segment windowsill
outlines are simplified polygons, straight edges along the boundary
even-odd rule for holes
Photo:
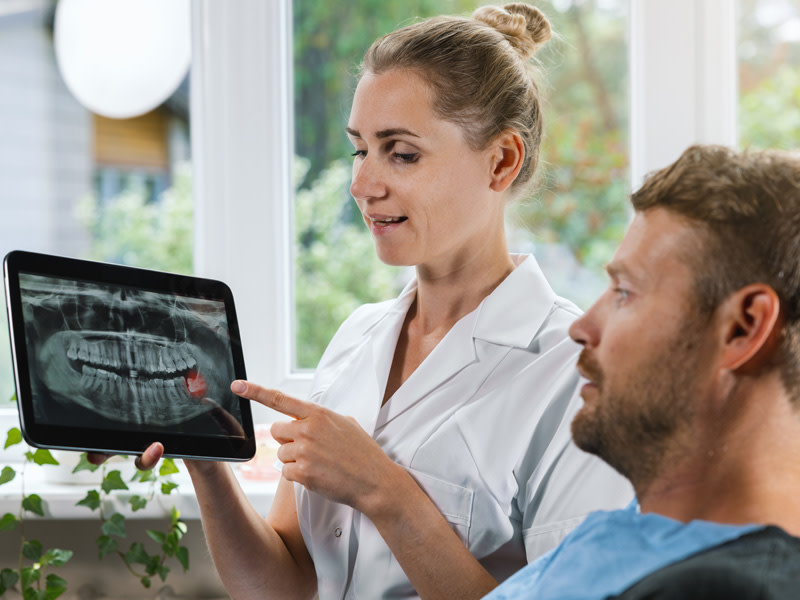
[[[24,519],[96,519],[97,512],[75,504],[85,497],[88,491],[94,489],[99,490],[99,476],[94,483],[87,482],[75,483],[53,481],[53,467],[41,467],[28,465],[24,474],[24,494],[38,494],[44,501],[45,518],[30,512],[25,512]],[[200,519],[199,509],[190,478],[183,467],[181,472],[173,476],[173,481],[179,485],[170,495],[163,495],[157,492],[144,509],[132,511],[128,501],[135,494],[145,497],[152,491],[150,485],[145,483],[128,483],[130,490],[117,490],[108,495],[104,495],[104,513],[108,515],[119,512],[127,518],[138,519],[159,518],[169,516],[172,506],[176,507],[184,520]],[[278,481],[259,481],[244,479],[236,466],[234,468],[241,485],[254,507],[265,516],[274,496]],[[19,471],[13,480],[0,486],[0,515],[8,513],[19,515],[23,480]],[[127,482],[130,478],[123,474],[123,479]]]

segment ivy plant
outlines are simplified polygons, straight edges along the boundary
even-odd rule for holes
[[[173,460],[164,459],[157,471],[137,471],[129,482],[125,483],[120,470],[90,464],[84,452],[73,472],[100,470],[98,489],[91,489],[76,504],[96,514],[98,521],[97,552],[100,560],[115,554],[144,587],[149,588],[156,577],[165,582],[175,560],[186,571],[189,567],[189,550],[179,543],[188,529],[174,505],[162,530],[151,529],[146,531],[148,540],[129,540],[126,531],[126,517],[120,512],[109,512],[113,495],[130,489],[128,483],[144,484],[142,493],[131,495],[127,501],[132,513],[143,509],[158,496],[169,496],[178,486],[170,477],[179,471]],[[73,557],[73,550],[58,548],[45,548],[40,541],[27,538],[25,531],[25,520],[31,514],[45,517],[47,501],[38,494],[25,492],[25,473],[27,469],[60,464],[49,450],[29,448],[24,454],[24,461],[16,466],[4,465],[0,471],[0,486],[9,483],[19,477],[21,481],[20,505],[17,514],[7,513],[0,517],[0,537],[6,545],[8,536],[15,535],[19,541],[18,563],[0,568],[0,598],[13,589],[26,600],[54,600],[67,590],[68,582],[56,572]],[[7,431],[3,451],[24,442],[19,428],[13,427]]]

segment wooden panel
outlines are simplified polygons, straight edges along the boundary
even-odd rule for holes
[[[112,119],[93,114],[94,134],[94,156],[96,164],[104,166],[135,167],[162,170],[168,170],[168,152],[167,143],[168,117],[164,111],[157,109],[143,115],[128,119]]]

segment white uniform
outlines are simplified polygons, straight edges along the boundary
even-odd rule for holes
[[[311,400],[356,419],[394,461],[408,469],[471,551],[495,578],[501,581],[554,546],[591,510],[623,507],[634,497],[629,483],[600,460],[580,451],[571,443],[570,420],[581,404],[576,361],[579,348],[567,337],[567,329],[580,311],[551,290],[533,257],[518,256],[516,269],[471,313],[461,319],[386,404],[380,407],[400,329],[417,290],[415,282],[410,283],[396,300],[360,307],[346,320],[329,345],[317,368]],[[418,598],[403,572],[373,524],[364,515],[295,484],[299,523],[317,572],[320,600],[339,598]]]

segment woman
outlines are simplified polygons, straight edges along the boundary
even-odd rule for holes
[[[347,128],[354,152],[351,192],[373,236],[379,258],[390,265],[415,265],[416,277],[394,301],[361,307],[344,322],[319,363],[309,403],[245,382],[233,382],[232,391],[296,418],[272,426],[284,472],[266,521],[251,507],[226,464],[187,461],[212,555],[228,592],[235,598],[380,598],[477,598],[554,545],[591,509],[619,507],[632,497],[627,484],[601,462],[578,451],[570,442],[569,420],[579,406],[576,350],[566,332],[579,310],[553,293],[532,257],[509,255],[504,234],[504,207],[527,187],[536,169],[542,126],[537,89],[527,60],[552,34],[543,13],[525,4],[480,8],[471,19],[440,17],[406,27],[375,41],[365,57]],[[156,443],[139,460],[143,467],[153,467],[164,449]]]

